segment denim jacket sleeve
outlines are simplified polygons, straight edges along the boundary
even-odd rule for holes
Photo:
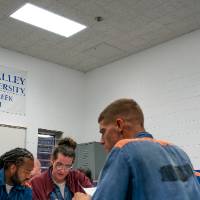
[[[105,165],[101,174],[100,180],[95,193],[92,199],[93,200],[125,200],[127,197],[128,187],[130,175],[129,167],[127,161],[127,159],[124,153],[124,152],[119,149],[113,149],[110,154]]]

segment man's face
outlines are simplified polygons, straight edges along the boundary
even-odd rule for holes
[[[118,128],[116,123],[108,123],[110,124],[104,123],[103,119],[99,124],[100,126],[101,139],[101,143],[104,147],[104,148],[107,152],[111,151],[111,150],[116,143],[121,139],[122,139],[122,136],[120,131],[119,128]]]
[[[11,177],[12,178],[10,178],[13,184],[23,184],[28,181],[29,181],[32,169],[33,169],[34,164],[33,160],[26,158],[25,157],[23,165],[17,166],[16,165],[16,169],[14,173]]]
[[[73,162],[73,158],[66,156],[60,153],[59,152],[56,160],[52,160],[53,167],[52,174],[53,179],[58,183],[60,183],[64,182],[66,177],[69,172],[70,168],[71,169]]]

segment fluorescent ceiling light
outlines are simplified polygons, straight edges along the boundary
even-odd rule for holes
[[[83,25],[76,22],[63,17],[43,9],[33,5],[29,3],[26,3],[25,5],[9,16],[11,17],[30,24],[41,28],[58,34],[63,36],[68,37],[86,28],[87,27]]]

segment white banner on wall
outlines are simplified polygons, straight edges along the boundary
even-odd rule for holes
[[[1,112],[5,112],[15,114],[25,115],[26,91],[26,82],[27,72],[7,67],[1,66],[0,67],[0,110]]]

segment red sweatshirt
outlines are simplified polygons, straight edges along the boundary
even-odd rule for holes
[[[44,172],[39,176],[37,176],[31,180],[31,184],[33,193],[33,200],[48,200],[50,199],[50,195],[53,190],[55,185],[51,177],[51,173],[52,169],[50,167],[49,170],[48,170]],[[92,185],[89,179],[84,174],[77,170],[71,170],[67,176],[66,179],[66,184],[69,189],[73,194],[77,192],[84,192],[81,186],[86,187],[92,187]]]

